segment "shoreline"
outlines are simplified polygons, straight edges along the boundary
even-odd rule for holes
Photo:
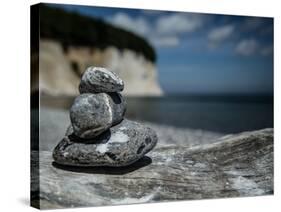
[[[156,147],[171,145],[190,147],[193,146],[213,143],[217,141],[220,137],[227,135],[226,134],[209,131],[200,129],[182,128],[171,126],[153,123],[144,121],[137,121],[142,123],[155,130],[157,134],[158,138],[158,143]],[[41,151],[51,151],[59,142],[63,137],[70,123],[69,114],[67,110],[61,109],[57,109],[46,107],[40,107],[40,118],[39,122],[40,124],[39,130],[40,134],[40,142],[39,146]]]

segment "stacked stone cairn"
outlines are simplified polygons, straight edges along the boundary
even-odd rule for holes
[[[83,75],[79,87],[80,95],[74,101],[70,110],[70,116],[71,124],[68,128],[64,137],[53,151],[53,157],[55,162],[59,164],[73,166],[107,166],[116,167],[127,166],[134,163],[155,147],[157,140],[157,136],[154,130],[139,123],[124,119],[124,115],[126,110],[126,105],[125,101],[120,93],[124,88],[124,82],[113,72],[101,67],[88,67]]]

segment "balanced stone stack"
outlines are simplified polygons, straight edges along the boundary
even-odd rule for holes
[[[56,163],[64,165],[79,166],[126,166],[135,162],[141,158],[152,149],[153,149],[157,142],[157,136],[154,130],[139,123],[124,119],[124,115],[126,110],[126,105],[125,101],[120,93],[124,88],[124,82],[115,73],[100,67],[89,67],[83,74],[79,87],[80,94],[74,101],[70,111],[70,116],[71,124],[68,128],[64,137],[60,143],[56,146],[53,152],[53,157]]]

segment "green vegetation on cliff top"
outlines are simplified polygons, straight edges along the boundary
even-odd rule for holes
[[[142,54],[150,61],[155,62],[156,58],[155,52],[152,46],[143,38],[123,29],[113,26],[107,23],[100,19],[84,16],[75,12],[70,12],[60,9],[51,7],[41,4],[40,7],[40,37],[45,38],[53,39],[57,40],[62,43],[64,47],[68,47],[69,45],[86,46],[91,46],[103,49],[109,46],[114,46],[121,50],[125,49],[129,49]]]

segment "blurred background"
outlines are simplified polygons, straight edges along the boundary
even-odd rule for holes
[[[197,129],[221,133],[233,133],[264,128],[273,127],[273,18],[174,12],[71,5],[49,4],[40,4],[40,33],[39,66],[32,75],[37,76],[39,68],[39,85],[36,77],[32,78],[32,91],[34,95],[40,93],[40,105],[45,108],[54,108],[67,111],[78,92],[78,87],[81,75],[88,66],[104,66],[117,73],[125,82],[125,88],[123,94],[128,102],[126,116],[131,119],[180,128]],[[39,56],[33,54],[32,59]]]

